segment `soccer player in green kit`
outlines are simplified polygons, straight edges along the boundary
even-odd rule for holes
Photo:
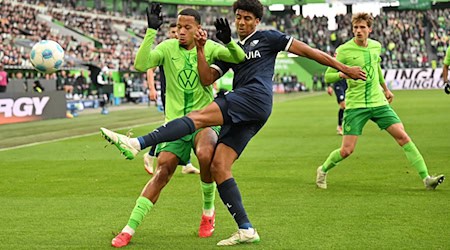
[[[344,134],[341,147],[333,151],[322,165],[318,167],[317,171],[316,182],[317,187],[324,189],[327,188],[326,178],[328,171],[335,167],[338,163],[352,154],[357,142],[358,136],[362,134],[362,130],[366,123],[369,119],[377,123],[378,127],[387,131],[397,142],[402,148],[409,162],[418,172],[426,188],[433,190],[444,181],[444,175],[433,176],[429,176],[426,164],[421,154],[406,132],[400,119],[389,104],[392,100],[394,96],[385,83],[381,69],[380,62],[381,44],[374,40],[367,38],[372,30],[373,17],[367,13],[357,13],[352,18],[352,25],[354,38],[345,43],[337,48],[337,60],[349,66],[359,66],[366,72],[367,80],[354,80],[350,79],[343,73],[332,68],[328,68],[325,75],[325,81],[328,83],[336,82],[343,78],[347,79],[348,87],[346,94],[346,108],[344,112]]]
[[[166,122],[181,117],[194,110],[202,109],[213,101],[213,95],[212,86],[203,86],[199,80],[197,65],[197,54],[194,37],[197,31],[201,29],[200,14],[194,9],[185,9],[179,12],[177,23],[178,39],[166,40],[151,50],[157,31],[162,23],[161,5],[157,3],[152,3],[150,9],[147,9],[148,28],[144,39],[138,51],[135,61],[135,68],[141,72],[160,65],[164,66],[166,81]],[[210,170],[210,165],[218,138],[219,127],[206,127],[175,141],[158,144],[157,152],[158,156],[158,167],[152,179],[147,183],[138,199],[127,224],[123,229],[112,241],[112,247],[122,247],[128,244],[140,223],[156,202],[163,188],[169,181],[179,163],[185,163],[189,160],[191,149],[194,148],[200,165],[201,184],[203,197],[203,212],[199,232],[199,237],[210,237],[214,230],[215,213],[214,209],[215,187]],[[227,40],[225,47],[210,40],[207,41],[204,50],[210,64],[216,60],[224,60],[231,63],[239,63],[245,59],[245,53],[231,38],[231,30],[224,20],[217,20],[215,24],[217,31],[216,37],[221,40]],[[132,159],[135,157],[125,154],[127,158]]]

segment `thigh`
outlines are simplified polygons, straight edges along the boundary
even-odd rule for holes
[[[390,127],[390,126],[395,124],[402,123],[399,117],[395,112],[389,105],[373,108],[373,115],[371,119],[377,124],[380,129],[385,130]]]
[[[214,126],[216,127],[209,127],[196,131],[195,135],[193,138],[192,145],[195,152],[195,154],[198,150],[202,150],[202,148],[215,148],[218,138],[218,136],[220,132],[220,127],[218,126]]]
[[[160,152],[157,159],[158,163],[157,169],[158,168],[159,169],[164,168],[164,172],[165,170],[170,177],[175,171],[177,166],[178,166],[179,158],[177,155],[171,152],[165,151],[161,151],[163,152]]]
[[[186,141],[182,139],[178,139],[178,140],[170,142],[166,142],[158,144],[155,152],[157,157],[162,152],[169,152],[171,153],[179,158],[179,164],[182,165],[186,165],[190,158],[190,153],[192,148],[191,143],[190,141]]]
[[[367,122],[371,117],[371,113],[370,109],[366,108],[359,108],[357,109],[345,109],[344,114],[343,125],[344,131],[344,135],[361,135],[364,127]]]
[[[219,106],[222,112],[224,120],[224,124],[234,123],[251,122],[255,122],[266,121],[269,117],[271,113],[272,107],[272,99],[267,100],[260,96],[253,93],[249,92],[251,90],[242,89],[238,89],[232,92],[228,92],[224,95],[216,98],[215,101]]]
[[[251,123],[243,123],[227,125],[223,125],[220,132],[219,139],[218,143],[222,143],[233,149],[236,153],[238,157],[243,151],[246,146],[251,139],[263,126],[266,122],[255,122]]]

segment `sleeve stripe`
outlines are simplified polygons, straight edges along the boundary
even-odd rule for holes
[[[220,75],[220,77],[223,76],[223,72],[221,68],[218,66],[214,64],[211,64],[210,67],[216,70]]]
[[[293,39],[295,38],[291,37],[288,42],[284,50],[284,51],[288,51],[290,47],[293,42]]]

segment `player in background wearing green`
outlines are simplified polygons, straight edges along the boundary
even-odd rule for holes
[[[443,175],[433,176],[429,176],[426,164],[421,154],[406,132],[400,119],[389,104],[392,100],[394,96],[386,86],[381,69],[380,62],[381,43],[368,38],[372,30],[373,17],[369,14],[365,13],[357,13],[352,18],[352,25],[354,38],[345,43],[337,48],[337,60],[349,66],[360,66],[366,73],[367,78],[365,81],[361,80],[354,80],[350,79],[343,73],[331,68],[326,69],[325,81],[328,83],[336,82],[343,78],[347,79],[348,87],[346,94],[346,108],[344,112],[344,133],[341,147],[333,151],[322,165],[318,167],[317,172],[316,183],[319,188],[326,189],[327,187],[326,178],[328,171],[335,167],[338,163],[352,154],[357,142],[358,136],[362,134],[362,130],[366,123],[369,119],[377,123],[378,127],[387,131],[397,142],[402,148],[409,162],[418,172],[424,184],[427,189],[434,189],[445,180]]]
[[[192,111],[203,108],[213,101],[212,85],[203,86],[199,81],[197,65],[197,53],[195,45],[194,36],[201,27],[200,14],[194,9],[185,9],[179,12],[177,23],[178,40],[174,39],[167,40],[161,43],[152,51],[151,48],[158,29],[162,23],[161,5],[153,2],[147,11],[148,27],[145,37],[137,53],[134,67],[141,72],[163,64],[167,81],[166,92],[166,122],[181,117]],[[208,127],[198,130],[177,140],[158,144],[158,167],[152,179],[147,183],[138,199],[127,224],[119,235],[112,240],[112,246],[119,247],[127,246],[137,228],[158,199],[161,191],[171,178],[178,164],[187,162],[192,148],[195,150],[200,166],[201,185],[203,197],[203,212],[199,232],[199,237],[210,237],[214,231],[215,213],[214,207],[215,187],[210,170],[210,165],[218,137],[219,127]],[[231,63],[239,63],[245,59],[245,53],[235,42],[231,41],[231,30],[223,20],[218,20],[215,24],[218,33],[229,35],[225,47],[210,40],[207,41],[204,50],[210,63],[216,60],[224,60]]]
[[[450,94],[450,84],[448,78],[448,71],[450,63],[450,45],[447,49],[444,60],[443,73],[443,77],[444,85],[445,83],[444,89],[447,94]]]
[[[156,158],[155,154],[156,146],[152,146],[148,153],[149,154],[144,154],[144,168],[148,174],[152,175],[154,171],[154,161]],[[157,93],[154,80],[154,76],[155,76],[154,72],[156,68],[152,68],[147,70],[147,80],[149,91],[149,99],[153,101],[157,101]],[[160,96],[163,108],[165,111],[166,81],[163,66],[159,66],[160,80],[160,92],[161,96]],[[199,174],[200,170],[193,166],[189,158],[189,160],[186,165],[182,165],[182,171],[181,169],[182,174]],[[167,35],[168,39],[177,39],[177,23],[170,23],[168,33]]]

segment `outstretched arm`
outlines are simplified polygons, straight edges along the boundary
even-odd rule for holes
[[[216,59],[230,63],[239,63],[245,60],[245,53],[241,47],[237,43],[231,39],[231,30],[227,19],[220,18],[215,20],[214,24],[217,32],[216,37],[224,43],[226,48],[219,47],[215,56]]]
[[[296,39],[295,38],[288,51],[295,54],[314,60],[322,64],[333,68],[343,73],[349,77],[356,80],[357,79],[366,80],[366,75],[364,71],[359,67],[349,67],[341,63],[329,55],[317,49],[312,48],[304,43]]]
[[[135,59],[134,66],[136,70],[144,72],[153,67],[160,65],[162,61],[163,53],[155,51],[151,51],[151,47],[153,44],[157,33],[157,29],[162,25],[163,21],[161,11],[161,4],[157,3],[151,3],[150,8],[148,6],[146,10],[147,16],[148,28],[146,34],[142,43],[138,51]]]

